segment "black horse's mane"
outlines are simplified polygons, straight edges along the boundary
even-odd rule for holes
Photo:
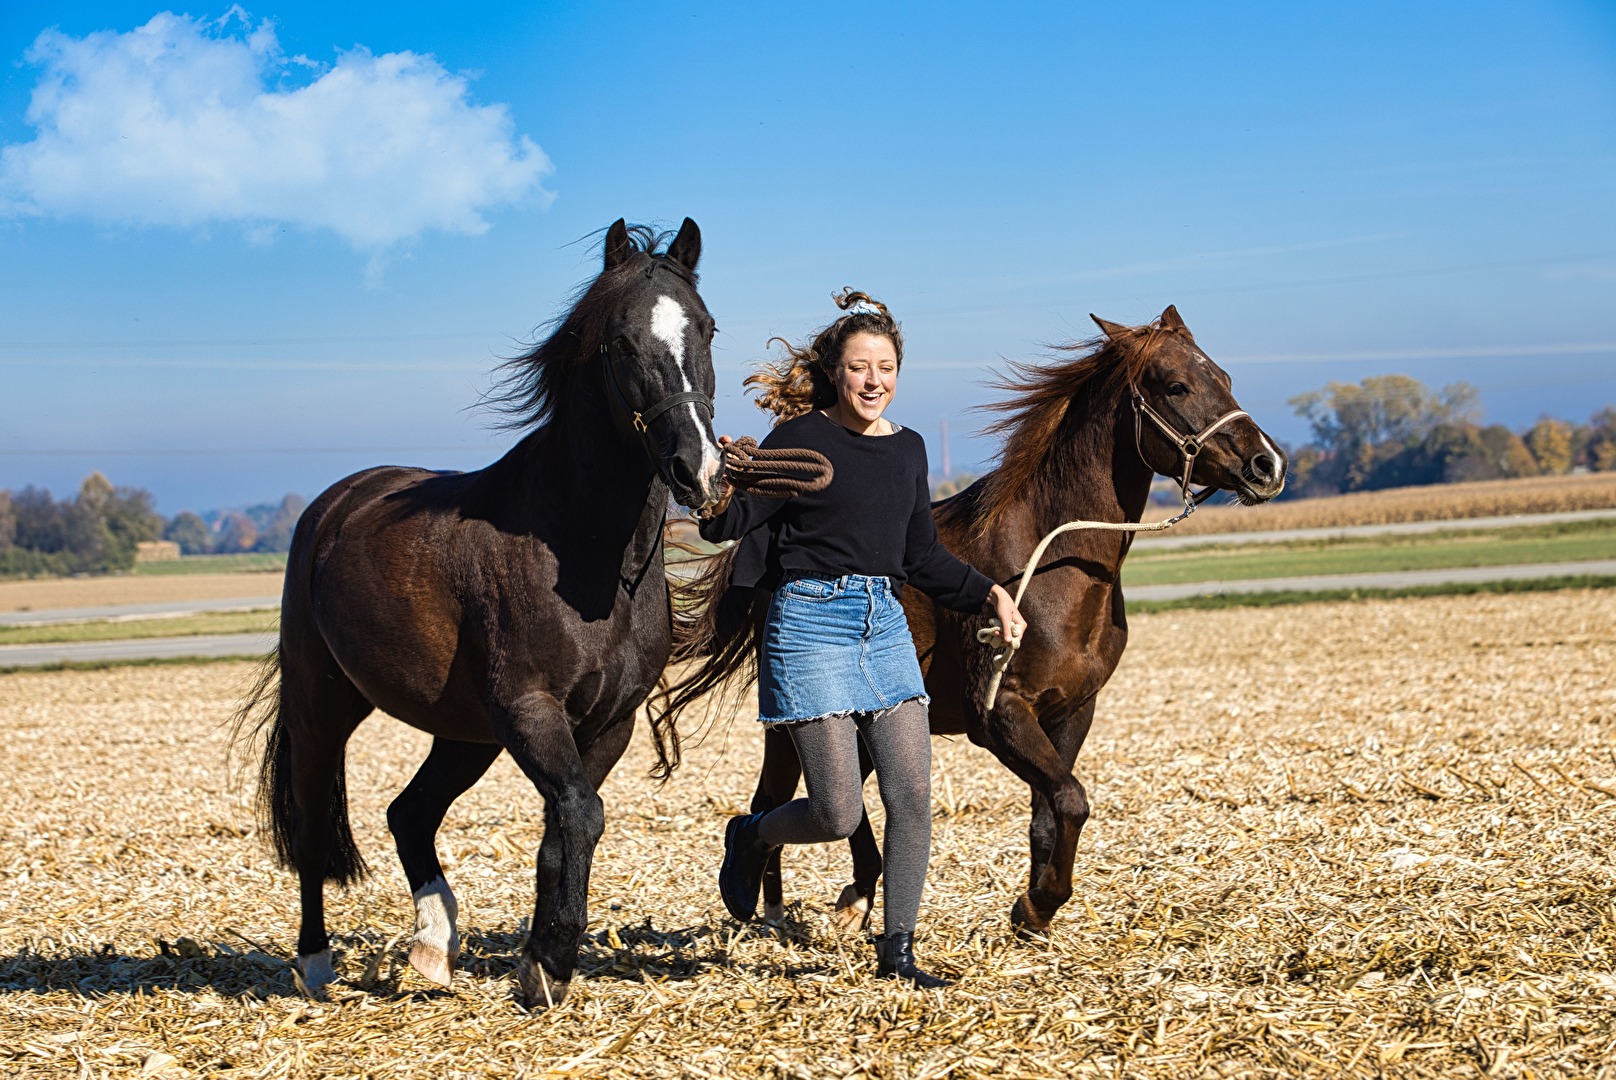
[[[624,292],[637,286],[637,276],[650,277],[658,268],[669,271],[694,288],[697,283],[696,273],[665,253],[674,234],[645,225],[630,225],[627,232],[632,254],[580,286],[567,298],[563,313],[539,327],[534,336],[540,338],[523,352],[505,359],[493,371],[493,386],[477,403],[502,416],[495,426],[509,431],[540,427],[552,418],[558,402],[564,398],[572,371],[595,354],[605,339],[608,320]]]

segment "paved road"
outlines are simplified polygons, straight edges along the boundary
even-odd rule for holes
[[[145,659],[244,657],[257,658],[267,653],[277,640],[276,632],[190,636],[112,641],[0,646],[0,668],[41,666],[66,662],[97,662]]]
[[[1212,581],[1132,587],[1125,590],[1128,600],[1174,600],[1197,596],[1241,594],[1281,591],[1305,591],[1309,592],[1370,589],[1398,589],[1431,585],[1468,584],[1510,580],[1526,580],[1587,575],[1616,576],[1616,560],[1591,561],[1380,572],[1231,581]]]
[[[278,594],[267,596],[231,598],[208,600],[186,600],[10,612],[0,612],[0,626],[35,626],[103,620],[128,621],[141,618],[172,617],[204,613],[279,609],[281,598]]]
[[[1280,591],[1328,591],[1391,588],[1589,575],[1616,576],[1616,559],[1579,562],[1370,573],[1144,586],[1127,589],[1128,598],[1135,601],[1184,599],[1192,596]],[[0,646],[0,669],[70,662],[94,662],[136,659],[196,657],[258,657],[266,653],[276,640],[275,632],[35,645]]]
[[[1140,552],[1219,545],[1278,543],[1292,541],[1367,537],[1543,525],[1570,522],[1616,519],[1616,509],[1591,510],[1386,524],[1197,535],[1141,534],[1136,541],[1134,551]]]

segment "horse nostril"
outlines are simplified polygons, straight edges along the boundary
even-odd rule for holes
[[[686,492],[695,492],[700,488],[695,469],[681,456],[675,456],[669,464],[669,470],[670,478],[676,487],[682,488]]]
[[[1257,454],[1249,461],[1249,469],[1255,478],[1266,481],[1274,479],[1277,475],[1277,463],[1274,458],[1267,454]]]

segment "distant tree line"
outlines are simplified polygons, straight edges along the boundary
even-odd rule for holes
[[[307,501],[291,493],[276,504],[264,504],[241,510],[203,516],[186,510],[168,521],[155,511],[153,495],[144,489],[116,486],[98,471],[84,479],[75,498],[57,501],[49,491],[31,486],[15,491],[0,490],[0,576],[24,576],[125,571],[134,565],[138,543],[162,538],[177,542],[183,554],[287,551],[294,527]]]
[[[218,512],[205,516],[184,510],[166,523],[161,538],[178,543],[184,555],[260,552],[286,552],[289,548],[296,523],[308,501],[296,494],[288,494],[277,504],[258,504],[241,511]]]
[[[1312,439],[1304,445],[1290,448],[1291,467],[1286,496],[1306,497],[1394,487],[1561,474],[1584,471],[1616,471],[1616,406],[1606,405],[1581,424],[1546,416],[1521,432],[1501,424],[1481,425],[1477,389],[1460,381],[1435,392],[1413,377],[1397,374],[1367,378],[1356,384],[1330,381],[1324,388],[1291,398],[1289,404],[1310,423]],[[932,498],[943,499],[969,486],[976,477],[961,473],[932,483]],[[1154,496],[1165,505],[1178,500],[1177,488],[1165,482]]]
[[[1436,392],[1406,374],[1369,377],[1356,384],[1330,382],[1322,389],[1291,398],[1290,405],[1310,423],[1313,441],[1293,451],[1289,490],[1298,497],[1415,485],[1616,470],[1616,407],[1605,406],[1582,425],[1546,416],[1524,431],[1479,423],[1478,391],[1471,385],[1456,382]]]

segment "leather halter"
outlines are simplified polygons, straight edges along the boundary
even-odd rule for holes
[[[1193,495],[1190,490],[1191,477],[1196,459],[1210,437],[1227,424],[1239,418],[1250,419],[1249,413],[1236,409],[1222,415],[1193,435],[1183,435],[1169,422],[1145,401],[1137,386],[1130,386],[1135,422],[1135,445],[1142,461],[1155,471],[1143,454],[1141,442],[1143,418],[1148,417],[1175,446],[1184,461],[1183,471],[1179,482],[1187,509],[1203,502],[1218,489],[1210,486]]]
[[[684,391],[669,396],[643,410],[635,409],[622,389],[615,368],[614,359],[608,346],[603,343],[599,350],[607,398],[619,423],[633,431],[663,479],[673,486],[664,469],[661,449],[651,435],[650,426],[663,415],[680,405],[689,403],[705,408],[710,418],[716,413],[713,397],[694,391]]]

